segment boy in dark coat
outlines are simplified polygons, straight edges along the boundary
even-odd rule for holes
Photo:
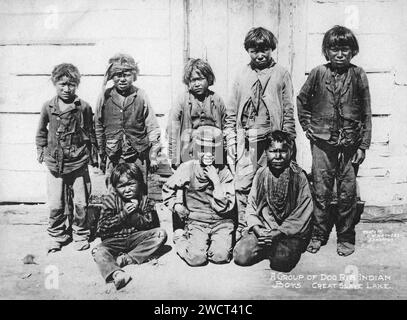
[[[355,237],[355,226],[360,219],[357,209],[356,186],[356,179],[358,168],[365,158],[365,151],[369,148],[371,140],[371,112],[369,86],[367,76],[363,69],[350,63],[351,59],[358,53],[359,49],[357,39],[350,29],[340,26],[336,26],[326,32],[323,40],[322,51],[328,63],[314,68],[310,73],[297,98],[298,115],[302,127],[311,143],[313,184],[315,193],[315,218],[312,239],[307,250],[312,253],[316,253],[327,242],[332,227],[335,223],[337,235],[337,253],[343,257],[354,253]],[[336,216],[329,216],[333,210],[329,210],[330,204],[334,197],[333,190],[335,179],[337,184],[338,211]]]

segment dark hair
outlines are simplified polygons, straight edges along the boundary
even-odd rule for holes
[[[126,175],[128,178],[133,179],[137,181],[141,184],[142,188],[141,189],[144,195],[145,193],[146,195],[147,190],[142,171],[141,171],[140,167],[135,164],[121,163],[119,163],[113,170],[110,176],[110,181],[113,188],[116,188],[121,176]]]
[[[199,59],[194,59],[192,58],[187,62],[184,68],[183,82],[184,84],[189,85],[189,84],[191,77],[192,72],[196,69],[197,70],[206,78],[208,82],[208,86],[212,86],[215,81],[215,76],[211,67],[208,62],[198,58]]]
[[[330,47],[341,46],[349,46],[352,51],[352,56],[356,56],[359,51],[359,46],[356,37],[353,32],[349,29],[343,26],[336,25],[330,29],[325,33],[322,44],[322,52],[326,59],[329,60],[327,53],[327,51]]]
[[[70,80],[78,85],[80,82],[80,78],[81,76],[77,67],[72,64],[68,63],[63,63],[54,67],[51,74],[51,79],[54,84],[59,81],[59,80],[65,76],[69,78]]]
[[[271,49],[273,52],[276,48],[277,44],[277,39],[272,32],[266,29],[261,27],[256,27],[258,28],[252,28],[247,34],[244,41],[244,47],[246,51],[250,48],[263,49]]]
[[[277,142],[282,143],[287,145],[292,152],[294,142],[290,135],[284,131],[276,130],[272,132],[267,139],[267,146],[270,147],[273,142]]]

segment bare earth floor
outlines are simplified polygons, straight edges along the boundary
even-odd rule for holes
[[[407,231],[403,223],[372,224],[363,222],[357,226],[357,251],[349,257],[341,257],[336,254],[336,240],[334,235],[316,256],[306,252],[297,266],[292,272],[286,274],[271,272],[267,260],[250,267],[239,267],[232,262],[226,265],[210,265],[192,268],[188,266],[179,258],[171,247],[171,237],[167,243],[167,248],[171,250],[157,259],[141,265],[126,266],[125,270],[132,274],[133,279],[127,287],[117,292],[112,285],[104,283],[91,256],[91,249],[83,252],[74,251],[71,244],[59,252],[46,256],[45,251],[47,240],[46,228],[47,218],[47,207],[43,205],[5,205],[0,207],[0,299],[182,299],[220,299],[224,300],[237,299],[407,299]],[[28,254],[34,255],[36,264],[23,264],[23,258]],[[351,284],[353,289],[343,289],[345,283]],[[169,221],[164,221],[163,227],[169,230]],[[350,278],[347,274],[357,274],[357,278]],[[160,207],[160,215],[167,215]],[[92,243],[91,248],[98,243],[98,239]]]

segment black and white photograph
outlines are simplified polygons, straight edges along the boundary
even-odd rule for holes
[[[255,308],[248,300],[406,300],[407,292],[407,1],[397,0],[0,0],[0,300],[150,300],[150,316],[176,316],[180,318],[207,315],[253,315]],[[196,302],[195,307],[181,305],[186,299]]]

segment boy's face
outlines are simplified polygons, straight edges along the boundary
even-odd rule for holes
[[[134,75],[132,71],[126,70],[127,71],[118,72],[114,73],[112,77],[113,83],[114,81],[114,86],[121,92],[125,92],[129,90],[135,80]]]
[[[191,74],[189,85],[189,88],[194,95],[200,96],[204,95],[208,88],[208,80],[202,75],[203,74],[195,69],[194,69]]]
[[[259,69],[263,69],[269,66],[270,63],[272,59],[272,49],[270,48],[249,48],[247,51],[251,59],[251,64],[255,67]]]
[[[291,156],[291,152],[289,148],[286,143],[273,141],[267,150],[266,149],[267,161],[268,165],[278,170],[281,170],[287,167],[289,164]]]
[[[64,76],[56,82],[54,83],[56,90],[57,94],[60,99],[65,102],[70,102],[74,99],[76,90],[78,86],[78,84],[71,79],[65,76]]]
[[[206,148],[201,148],[197,153],[197,155],[201,165],[204,166],[209,166],[214,164],[215,162],[215,148],[211,148],[205,147]]]
[[[127,200],[136,199],[140,193],[141,191],[141,187],[140,183],[136,180],[132,178],[131,178],[125,174],[123,174],[120,178],[116,187],[115,188],[117,192],[123,199]]]
[[[328,59],[331,63],[333,67],[338,68],[343,68],[349,66],[350,62],[352,58],[353,57],[351,48],[348,46],[332,46],[334,47],[329,47],[326,52]]]

